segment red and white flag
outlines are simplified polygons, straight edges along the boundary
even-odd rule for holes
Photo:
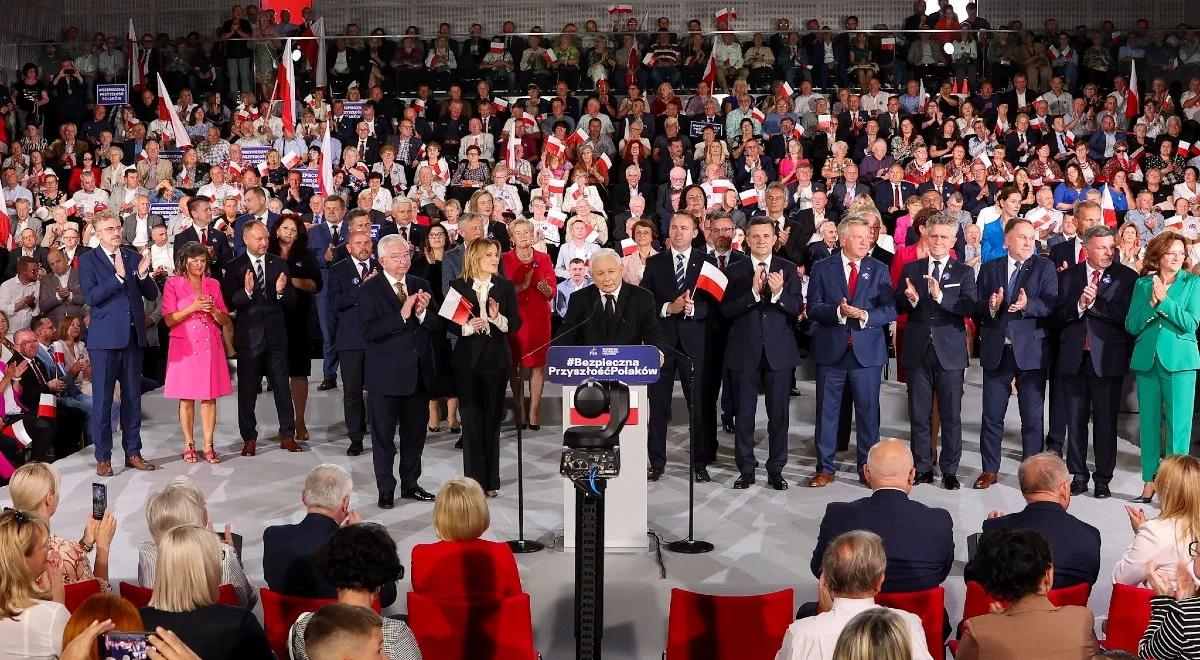
[[[923,112],[928,101],[928,95],[925,88],[923,78],[921,78],[918,96],[918,111]]]
[[[714,52],[708,59],[702,75],[702,81],[710,84],[711,85],[716,82],[718,64]]]
[[[277,81],[278,92],[282,105],[282,121],[284,130],[295,131],[297,114],[297,106],[296,99],[297,87],[292,54],[292,39],[286,39],[277,74]]]
[[[227,168],[231,177],[236,178],[240,178],[244,171],[244,167],[240,161],[230,160],[227,164]],[[328,128],[325,134],[328,135]]]
[[[0,186],[0,244],[4,245],[7,250],[12,251],[16,249],[15,237],[13,235],[11,219],[7,211],[7,204],[2,186]]]
[[[718,301],[722,300],[728,284],[728,278],[715,264],[705,261],[697,278],[695,289],[705,291]]]
[[[607,11],[609,15],[630,14],[634,11],[632,5],[626,4],[618,4],[620,3],[607,6]]]
[[[511,138],[506,141],[505,152],[505,165],[511,170],[516,168],[518,159],[516,152],[516,147],[520,145],[520,141],[513,138]]]
[[[566,142],[566,146],[577,146],[585,143],[588,138],[587,129],[581,126],[567,137]]]
[[[257,167],[257,171],[261,177],[266,177],[270,170],[270,168],[267,161],[265,159],[259,163]]]
[[[647,67],[651,68],[655,66],[656,59],[653,51],[646,53],[642,60],[642,64]]]
[[[1073,148],[1076,138],[1075,134],[1072,131],[1068,130],[1064,134],[1064,141],[1068,148]]]
[[[882,50],[887,51],[894,51],[896,47],[896,39],[893,37],[883,37],[880,41],[881,46]]]
[[[37,414],[39,417],[52,419],[56,417],[57,413],[57,404],[55,396],[50,393],[42,393],[39,398]]]
[[[611,160],[607,153],[600,156],[596,161],[597,170],[603,175],[607,176],[612,166]]]
[[[712,190],[712,194],[716,195],[718,194],[722,195],[727,191],[735,189],[733,183],[726,179],[716,179],[709,182]]]
[[[1181,140],[1178,144],[1177,150],[1177,154],[1182,157],[1187,157],[1188,154],[1191,148],[1191,143]]]
[[[293,152],[288,154],[283,158],[282,163],[285,168],[289,170],[293,169],[300,165],[304,160],[304,156],[297,152]]]
[[[313,71],[315,87],[324,88],[328,86],[327,75],[325,29],[323,17],[318,19],[308,26],[304,27],[299,36],[308,38],[301,39],[295,48],[302,53]]]
[[[553,49],[545,49],[542,54],[542,59],[549,65],[557,61],[557,57],[553,51]]]
[[[818,115],[818,121],[817,126],[819,130],[828,130],[831,126],[832,120],[832,116],[827,114]]]
[[[1104,221],[1107,226],[1112,229],[1117,229],[1117,217],[1114,202],[1111,191],[1106,182],[1101,199],[1101,207]]]
[[[333,164],[334,157],[329,122],[326,122],[324,135],[322,137],[322,143],[320,165],[320,169],[318,175],[318,185],[320,189],[320,193],[325,196],[330,195],[334,189]]]
[[[1132,120],[1138,116],[1141,112],[1136,69],[1136,60],[1132,60],[1130,74],[1128,82],[1129,86],[1126,92],[1126,103],[1125,114],[1127,118]]]
[[[765,114],[759,107],[753,107],[750,113],[750,118],[762,124],[765,120]]]
[[[23,420],[18,420],[12,424],[4,427],[0,432],[5,436],[17,442],[23,449],[31,445],[33,441],[31,436],[26,429]]]
[[[790,84],[784,81],[776,88],[776,93],[782,93],[790,98],[794,95],[794,91]]]
[[[458,324],[464,324],[471,318],[473,307],[471,303],[466,299],[454,288],[450,288],[447,292],[445,299],[439,309],[439,316]]]
[[[1135,164],[1140,162],[1145,155],[1145,150],[1143,146],[1138,146],[1134,151],[1130,153],[1130,160]]]
[[[158,119],[169,123],[176,148],[181,149],[188,149],[192,147],[191,141],[179,117],[175,107],[171,100],[166,87],[160,75],[157,75],[158,97]]]
[[[729,21],[737,18],[737,14],[735,10],[731,8],[725,7],[717,10],[714,15],[716,21]]]
[[[551,194],[564,194],[566,186],[566,179],[555,179],[551,178],[548,182],[548,189]]]
[[[591,230],[585,238],[585,242],[600,242],[600,234],[597,228],[593,227],[592,226]]]
[[[498,112],[505,112],[508,110],[510,103],[507,99],[500,97],[494,97],[492,103],[494,109]]]
[[[793,128],[791,133],[790,138],[795,140],[799,140],[803,137],[804,133],[803,127],[799,124],[795,124]]]
[[[560,229],[564,227],[568,217],[566,213],[559,209],[549,209],[546,215],[548,223]]]
[[[621,251],[624,256],[628,256],[635,253],[638,249],[635,241],[630,238],[626,238],[621,241]]]
[[[503,41],[490,41],[489,51],[494,54],[498,55],[502,55],[505,49]]]
[[[560,154],[565,153],[566,146],[563,142],[553,135],[548,135],[546,141],[545,146],[547,153],[554,154]]]
[[[743,206],[757,206],[759,203],[757,189],[752,187],[739,193],[739,197]]]
[[[627,59],[626,70],[626,84],[627,86],[633,83],[636,78],[636,72],[639,61],[639,56],[636,44],[634,47],[630,48]]]
[[[1030,128],[1039,131],[1044,130],[1045,126],[1045,123],[1042,118],[1035,115],[1034,117],[1030,119],[1029,124]]]
[[[145,74],[141,61],[141,56],[137,34],[131,17],[129,21],[127,40],[127,69],[129,73],[129,83],[131,88],[141,88],[146,85]]]

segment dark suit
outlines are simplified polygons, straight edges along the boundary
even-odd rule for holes
[[[889,231],[895,228],[897,218],[906,214],[906,201],[911,197],[918,194],[916,186],[906,180],[896,185],[885,179],[873,184],[873,195],[876,206],[881,213],[883,220]],[[900,190],[900,195],[897,201],[894,186],[899,184]],[[896,208],[896,211],[890,211],[889,208]]]
[[[1083,262],[1079,257],[1083,242],[1081,237],[1077,235],[1071,239],[1065,240],[1054,245],[1050,249],[1049,258],[1056,270],[1064,263],[1070,266]]]
[[[137,226],[137,213],[132,213],[122,217],[122,222],[123,226],[122,231],[125,244],[132,244],[136,236]],[[146,238],[148,246],[152,241],[150,236],[151,232],[151,228],[158,226],[164,226],[163,218],[159,215],[151,212],[147,217]]]
[[[277,196],[283,203],[284,208],[292,211],[296,213],[304,213],[308,211],[310,207],[309,202],[315,191],[310,187],[301,185],[299,189],[299,199],[293,198],[290,194],[290,188],[284,188],[280,190]]]
[[[348,436],[352,443],[362,443],[366,430],[364,398],[363,397],[366,344],[359,311],[359,294],[363,276],[354,259],[345,259],[331,266],[328,273],[326,290],[330,304],[330,318],[327,324],[332,335],[330,342],[333,346],[341,369],[343,406]],[[379,264],[369,256],[366,265],[368,274],[379,269]]]
[[[56,437],[59,419],[55,417],[41,418],[37,413],[42,395],[55,396],[46,384],[56,376],[47,368],[39,356],[27,360],[29,365],[19,379],[20,389],[15,391],[16,398],[22,409],[20,415],[32,442],[28,447],[30,460],[50,463],[58,457]],[[23,358],[15,356],[9,361]],[[69,409],[64,406],[64,412]]]
[[[858,263],[858,277],[854,294],[850,296],[843,256],[828,258],[813,264],[809,286],[807,312],[812,322],[812,354],[817,364],[817,393],[820,403],[818,410],[819,427],[816,440],[819,472],[834,473],[833,458],[837,443],[839,410],[847,386],[852,394],[857,422],[857,463],[860,474],[868,451],[879,439],[879,397],[882,369],[888,359],[884,328],[896,319],[894,295],[887,266],[868,256]],[[838,309],[842,299],[867,312],[867,325],[858,320],[840,320]]]
[[[1005,136],[1004,141],[1006,148],[1006,160],[1014,166],[1025,166],[1033,156],[1035,147],[1041,143],[1042,137],[1039,132],[1031,130],[1021,133],[1014,128]],[[1023,143],[1027,149],[1020,149]],[[1024,136],[1024,142],[1021,141]]]
[[[696,291],[696,282],[704,261],[715,262],[702,248],[691,247],[684,267],[683,288],[678,285],[675,273],[675,254],[672,247],[648,258],[641,285],[653,295],[662,335],[664,362],[660,370],[660,378],[649,387],[650,412],[648,424],[648,458],[652,468],[663,469],[666,461],[666,436],[670,415],[674,381],[678,375],[690,411],[693,415],[693,377],[703,378],[702,370],[704,365],[707,334],[705,328],[712,297],[701,291]],[[685,291],[693,292],[694,314],[689,317],[682,313],[663,315],[664,306],[679,297]],[[699,465],[702,455],[698,452],[706,446],[715,429],[702,429],[697,425],[695,442],[691,446]]]
[[[246,250],[243,240],[243,231],[246,224],[252,220],[256,220],[256,216],[249,214],[244,214],[235,218],[233,242],[233,248],[235,255],[241,256],[245,254]],[[266,225],[269,232],[271,232],[280,219],[280,215],[272,211],[266,211]]]
[[[954,562],[953,522],[949,513],[943,509],[930,507],[911,499],[903,492],[892,488],[873,491],[872,496],[849,502],[830,502],[822,521],[810,565],[813,575],[820,577],[822,559],[826,548],[840,534],[854,530],[870,530],[882,538],[888,565],[882,591],[886,593],[920,591],[942,585]]]
[[[930,258],[910,262],[903,267],[896,293],[897,313],[908,313],[899,360],[906,369],[910,408],[911,441],[917,473],[932,472],[931,423],[935,394],[941,421],[941,452],[938,458],[942,476],[957,474],[962,446],[961,403],[963,391],[964,371],[969,364],[964,319],[972,315],[977,304],[974,269],[946,256],[940,262],[941,301],[935,301],[929,294],[929,283],[924,279],[930,272]],[[906,280],[912,284],[918,296],[915,306],[905,294]]]
[[[368,165],[372,165],[380,160],[379,153],[381,142],[378,137],[368,137],[365,141],[365,148],[360,148],[360,141],[356,133],[348,142],[343,142],[343,146],[353,147],[360,151],[359,159]]]
[[[1003,530],[1031,529],[1041,534],[1049,542],[1054,568],[1054,589],[1085,583],[1093,586],[1098,578],[1100,567],[1101,534],[1096,528],[1071,515],[1058,503],[1045,501],[1029,502],[1023,510],[995,518],[985,520],[982,525],[983,533],[980,544],[986,543],[989,536]],[[964,580],[976,579],[977,568],[974,562],[969,562],[964,569]]]
[[[976,320],[980,338],[980,364],[984,371],[982,424],[980,443],[984,472],[997,473],[1000,462],[1000,448],[1013,378],[1017,380],[1017,395],[1022,423],[1022,458],[1041,452],[1044,444],[1043,422],[1046,373],[1050,357],[1047,336],[1050,320],[1057,302],[1058,284],[1054,268],[1049,260],[1035,256],[1025,260],[1010,286],[1009,255],[983,263],[979,276]],[[1023,311],[1012,312],[1007,311],[1022,288],[1026,292],[1027,306]],[[1004,298],[995,316],[991,313],[988,302],[990,295],[1004,288]]]
[[[790,229],[788,240],[782,250],[783,256],[796,265],[805,267],[806,271],[811,268],[812,263],[809,258],[809,245],[821,222],[827,220],[837,222],[839,217],[834,210],[827,206],[823,218],[818,222],[812,209],[806,209],[797,211],[789,216],[786,227]]]
[[[401,489],[417,488],[421,470],[421,459],[427,430],[429,394],[433,388],[435,369],[430,337],[442,327],[436,308],[427,308],[420,320],[415,312],[406,320],[401,314],[402,304],[393,285],[389,283],[386,273],[381,272],[358,288],[358,311],[361,321],[361,333],[372,358],[365,363],[365,383],[371,404],[372,454],[377,487],[381,493],[393,493],[396,483],[393,468],[396,451],[395,438],[399,438],[399,474]],[[404,288],[409,297],[423,290],[432,294],[428,281],[413,275],[405,275]]]
[[[984,187],[972,180],[964,183],[961,189],[964,199],[964,208],[974,216],[978,215],[979,211],[995,202],[995,195],[999,188],[997,184],[993,182],[986,182],[987,191],[983,199],[978,199],[978,196],[984,191]]]
[[[504,393],[508,380],[508,373],[513,361],[507,335],[517,331],[521,323],[513,282],[498,276],[492,276],[492,285],[487,300],[481,301],[472,287],[473,281],[455,277],[448,285],[472,305],[472,316],[486,318],[489,299],[499,303],[499,315],[507,318],[507,332],[502,332],[495,324],[488,323],[488,334],[463,334],[463,327],[453,323],[448,324],[451,333],[458,336],[451,359],[460,401],[459,413],[462,423],[464,474],[476,480],[486,491],[500,489],[498,446],[500,426],[504,418]]]
[[[737,159],[734,163],[734,181],[738,190],[744,190],[753,186],[752,175],[752,171],[748,166],[746,157],[744,156]],[[767,180],[771,181],[776,179],[776,171],[769,158],[765,155],[760,155],[758,163],[759,167],[764,170],[767,175]]]
[[[253,271],[249,254],[243,254],[228,263],[222,288],[225,300],[231,312],[237,313],[234,325],[233,344],[237,357],[238,423],[243,442],[257,441],[258,435],[255,408],[259,387],[265,374],[271,387],[279,420],[279,434],[284,439],[295,439],[294,410],[290,392],[287,358],[287,334],[283,306],[295,304],[296,294],[289,280],[282,294],[276,294],[276,282],[280,275],[289,273],[286,263],[275,255],[265,254],[264,280],[248,295],[245,289],[245,274]]]
[[[89,433],[94,445],[96,461],[111,461],[112,426],[111,414],[115,385],[119,382],[121,386],[120,420],[122,433],[122,444],[127,460],[140,455],[141,395],[143,352],[147,345],[144,300],[155,300],[159,294],[158,287],[149,274],[140,278],[137,271],[141,256],[131,249],[118,249],[117,254],[122,261],[125,277],[118,278],[106,248],[102,247],[80,255],[79,282],[90,310],[91,321],[88,328],[87,342],[92,362],[93,403]]]
[[[918,194],[922,194],[930,190],[936,190],[940,195],[944,201],[952,194],[956,191],[955,185],[945,180],[940,186],[930,180],[920,185],[917,189]]]
[[[407,225],[405,232],[401,232],[400,228],[389,218],[387,222],[381,226],[379,233],[379,238],[391,234],[401,235],[411,244],[413,249],[418,251],[422,248],[426,236],[428,232],[428,228],[412,222]]]
[[[868,194],[872,191],[865,183],[857,182],[852,186],[851,190],[847,191],[847,186],[845,181],[839,180],[830,190],[828,194],[828,207],[833,209],[840,215],[844,214],[847,208],[846,196],[848,192],[851,198],[855,197],[861,194]]]
[[[724,350],[724,368],[730,370],[736,406],[735,458],[739,473],[753,477],[757,463],[754,453],[754,437],[759,385],[763,386],[768,420],[768,456],[766,467],[768,474],[780,474],[787,461],[791,385],[795,368],[800,362],[799,350],[791,329],[803,306],[802,286],[794,263],[782,258],[767,256],[767,273],[782,273],[784,283],[778,293],[754,290],[758,259],[752,255],[730,266],[727,272],[729,285],[720,307],[721,314],[730,320],[729,342],[735,350]]]
[[[657,346],[661,341],[661,333],[657,311],[652,295],[644,289],[626,282],[621,284],[614,304],[615,312],[613,318],[607,318],[603,310],[602,293],[598,286],[588,286],[573,293],[568,300],[567,312],[561,324],[562,332],[555,340],[555,345],[576,346],[603,345],[636,345],[640,344]]]
[[[1087,483],[1089,476],[1087,468],[1088,422],[1092,421],[1096,465],[1095,478],[1096,484],[1106,484],[1111,480],[1116,463],[1117,445],[1117,417],[1120,410],[1123,380],[1129,370],[1131,340],[1124,327],[1138,274],[1117,262],[1098,274],[1096,299],[1082,314],[1077,306],[1082,291],[1091,281],[1086,264],[1077,264],[1059,274],[1059,303],[1055,311],[1055,320],[1060,325],[1057,367],[1067,419],[1067,462],[1075,482]]]
[[[210,227],[207,232],[205,246],[211,248],[211,257],[209,261],[209,275],[219,281],[223,281],[225,265],[233,259],[233,251],[228,237],[224,232],[215,230]],[[174,249],[177,254],[184,244],[191,242],[200,242],[199,230],[195,226],[191,226],[177,234],[174,240]]]
[[[736,406],[730,373],[724,366],[724,358],[729,339],[730,322],[718,306],[713,306],[707,324],[709,334],[705,356],[705,363],[702,369],[700,421],[702,428],[712,429],[713,433],[705,438],[706,444],[702,464],[707,465],[715,462],[719,445],[715,431],[717,427],[717,413],[719,408],[723,424],[732,424]],[[727,274],[732,266],[749,258],[746,253],[738,250],[731,250],[722,258],[710,251],[719,268]]]
[[[263,565],[264,579],[269,589],[278,593],[301,598],[336,598],[336,590],[316,565],[315,556],[340,527],[332,518],[316,513],[308,513],[299,523],[290,525],[278,525],[267,527],[263,534]],[[379,599],[383,608],[389,607],[396,599],[396,587],[393,582],[382,586]]]
[[[839,253],[841,247],[835,246],[831,247],[823,241],[816,241],[808,245],[808,263],[813,264],[834,254]]]

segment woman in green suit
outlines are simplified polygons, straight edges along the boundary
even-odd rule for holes
[[[1126,323],[1126,330],[1136,338],[1130,368],[1135,372],[1139,405],[1141,457],[1144,486],[1143,495],[1134,502],[1149,503],[1154,495],[1153,480],[1158,468],[1163,437],[1161,431],[1165,415],[1167,454],[1185,454],[1189,453],[1197,371],[1200,367],[1200,351],[1197,344],[1197,328],[1200,323],[1200,277],[1187,272],[1187,251],[1184,240],[1177,232],[1165,231],[1146,245],[1142,277],[1136,282]]]

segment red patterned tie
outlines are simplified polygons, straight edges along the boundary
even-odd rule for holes
[[[1082,243],[1079,252],[1078,259],[1077,263],[1083,263],[1086,259],[1086,250]]]
[[[856,293],[858,277],[858,270],[856,262],[852,261],[849,263],[850,269],[848,283],[849,300],[853,300]]]

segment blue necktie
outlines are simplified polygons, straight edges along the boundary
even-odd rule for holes
[[[685,277],[685,269],[684,256],[681,254],[676,254],[675,275],[678,290],[682,291],[684,289]]]
[[[1014,261],[1013,269],[1008,281],[1008,287],[1006,291],[1006,299],[1010,302],[1015,299],[1017,283],[1020,273],[1022,265],[1022,261]]]

